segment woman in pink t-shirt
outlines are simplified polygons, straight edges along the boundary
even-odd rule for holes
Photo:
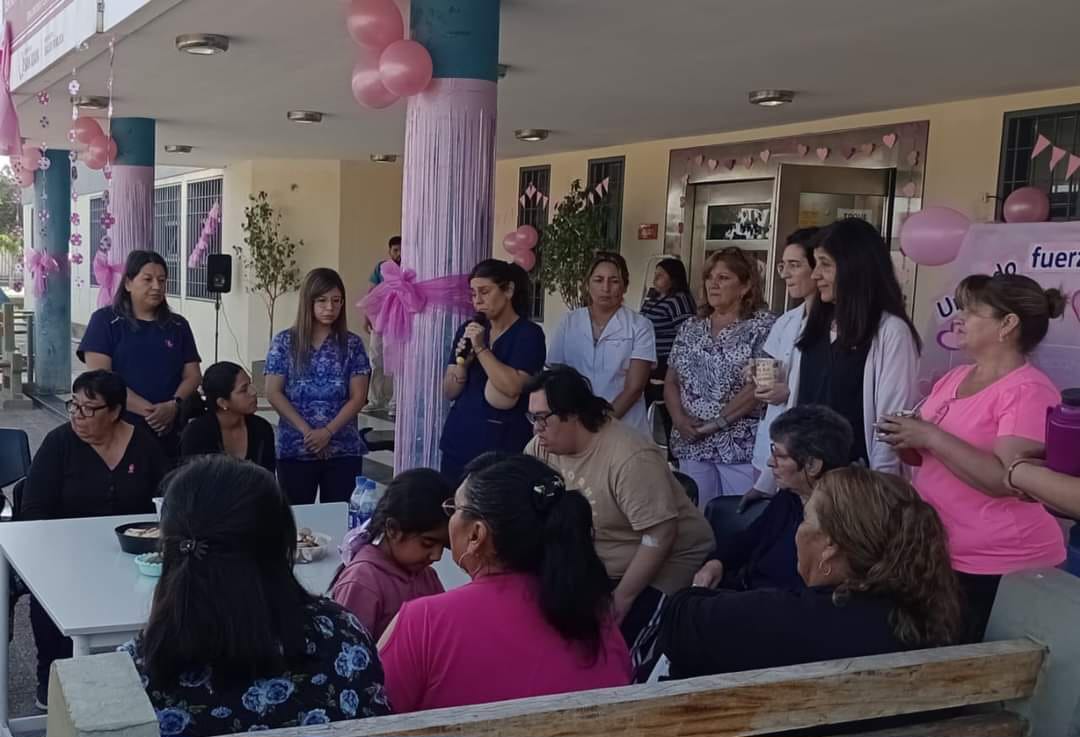
[[[608,576],[593,547],[591,506],[580,492],[565,489],[562,478],[542,461],[529,457],[485,454],[466,468],[467,479],[447,505],[453,559],[473,579],[469,584],[443,594],[406,602],[380,642],[380,655],[386,676],[386,687],[393,712],[400,713],[626,685],[631,681],[630,654],[613,618]]]
[[[1001,576],[1016,570],[1059,565],[1066,556],[1061,528],[1042,505],[1027,501],[1004,483],[1005,471],[1016,458],[1040,451],[1044,443],[1047,407],[1057,403],[1060,395],[1050,379],[1026,360],[1048,332],[1049,320],[1063,315],[1065,299],[1058,289],[1043,290],[1037,282],[1023,275],[968,276],[957,288],[956,300],[961,312],[956,328],[959,342],[976,363],[955,368],[938,381],[920,410],[921,419],[881,418],[880,429],[887,442],[902,450],[917,464],[913,484],[939,514],[948,532],[952,562],[967,596],[969,637],[981,641]]]

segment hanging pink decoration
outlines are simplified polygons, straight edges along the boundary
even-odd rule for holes
[[[77,252],[73,252],[69,254],[69,261],[73,264],[80,265],[84,262],[84,258],[83,254]]]
[[[816,149],[816,154],[818,159],[823,162],[828,159],[831,152],[830,148],[826,147],[820,147]]]
[[[11,22],[7,21],[4,25],[2,42],[0,42],[0,155],[16,156],[21,149],[22,142],[17,110],[14,103],[10,86],[11,62],[13,47]]]
[[[809,147],[804,144],[797,144],[795,148],[797,153],[800,157],[804,157],[809,151]]]
[[[404,97],[419,94],[430,84],[433,73],[433,63],[429,51],[418,42],[410,40],[400,40],[392,43],[383,50],[379,58],[379,71],[382,83],[390,92],[400,97]]]
[[[890,133],[882,136],[882,141],[887,148],[891,149],[897,144],[898,137],[896,133]]]
[[[114,294],[120,285],[124,271],[124,263],[110,264],[108,260],[108,248],[105,248],[104,237],[103,239],[102,248],[97,251],[92,263],[93,272],[102,291],[110,295]]]
[[[1064,158],[1068,154],[1066,150],[1057,146],[1053,146],[1049,166],[1051,173]]]
[[[525,224],[519,227],[516,232],[521,240],[522,245],[527,250],[533,250],[539,241],[539,233],[533,226]]]
[[[937,266],[949,263],[955,260],[971,223],[967,216],[953,209],[945,207],[931,207],[911,215],[903,224],[900,234],[901,251],[918,265]]]
[[[1047,148],[1051,146],[1051,141],[1044,135],[1040,134],[1037,139],[1032,151],[1031,158],[1032,160],[1041,154]]]
[[[504,250],[511,255],[515,255],[524,249],[523,243],[517,230],[515,230],[506,235],[502,242]]]
[[[199,238],[189,257],[189,268],[196,268],[201,265],[208,250],[210,241],[218,231],[221,221],[221,205],[220,200],[214,203],[206,218]]]
[[[346,28],[349,34],[357,44],[381,51],[394,42],[404,38],[404,21],[400,11],[392,0],[351,0],[346,14]]]
[[[759,157],[763,163],[767,164],[771,156],[771,152],[768,148],[759,152]]]
[[[533,270],[536,264],[536,253],[530,250],[524,250],[514,255],[513,262],[522,267],[527,273]]]
[[[96,119],[87,117],[80,117],[72,123],[72,131],[74,135],[75,142],[88,145],[96,139],[105,135],[100,123]]]
[[[369,58],[362,58],[354,67],[351,86],[354,99],[362,106],[376,110],[388,107],[398,100],[399,96],[389,91],[384,84],[376,60]]]
[[[109,139],[106,139],[103,133],[101,136],[92,140],[83,156],[83,160],[90,169],[97,170],[101,170],[111,159],[115,157],[116,149],[115,142]]]
[[[26,260],[26,270],[30,273],[32,281],[32,292],[36,299],[43,296],[46,288],[49,275],[60,272],[60,266],[55,257],[42,250],[32,248],[27,251]]]
[[[1046,193],[1040,189],[1028,186],[1014,190],[1006,199],[1003,206],[1003,213],[1005,221],[1009,223],[1033,223],[1046,221],[1049,215],[1050,207],[1049,200]]]
[[[1066,175],[1066,179],[1071,178],[1080,167],[1080,157],[1070,153],[1068,161]]]
[[[370,318],[375,330],[384,337],[386,364],[392,374],[400,372],[403,367],[402,361],[404,349],[411,337],[414,317],[430,308],[440,309],[461,315],[469,315],[473,310],[470,295],[467,275],[459,274],[418,282],[413,269],[404,269],[390,260],[382,262],[381,271],[384,280],[356,304]]]

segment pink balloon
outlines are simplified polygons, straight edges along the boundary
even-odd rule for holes
[[[104,137],[104,132],[96,119],[85,117],[81,117],[73,122],[72,127],[77,142],[83,144],[89,144],[94,140],[100,136]]]
[[[532,225],[522,225],[516,231],[524,247],[531,250],[536,246],[539,240],[539,233]]]
[[[530,250],[524,250],[514,255],[513,261],[520,266],[527,272],[532,271],[536,264],[536,254]]]
[[[360,105],[372,109],[383,109],[397,101],[398,96],[388,90],[384,84],[376,64],[369,60],[361,60],[354,68],[352,79],[352,90],[354,98]]]
[[[101,169],[109,161],[115,161],[117,153],[117,147],[115,141],[103,135],[92,140],[89,144],[85,155],[87,164],[91,169]]]
[[[945,207],[929,207],[906,218],[900,232],[901,251],[909,258],[919,265],[938,266],[952,262],[957,256],[971,223],[967,216],[953,209]]]
[[[19,171],[18,180],[21,187],[26,188],[32,186],[34,183],[34,171],[24,167]]]
[[[394,42],[404,38],[404,22],[400,11],[392,0],[352,0],[347,11],[346,22],[347,31],[356,43],[381,51]]]
[[[519,232],[515,230],[506,235],[503,241],[504,250],[511,255],[515,255],[522,251],[527,250],[524,245]]]
[[[1005,221],[1011,223],[1026,223],[1043,222],[1047,220],[1050,210],[1050,204],[1046,193],[1035,187],[1028,186],[1014,190],[1006,199],[1003,206],[1003,213]]]
[[[22,148],[21,155],[23,160],[31,160],[34,162],[31,168],[36,169],[38,160],[41,158],[41,150],[38,144],[25,143]]]
[[[433,64],[430,54],[424,46],[413,40],[400,40],[389,45],[381,54],[379,60],[379,71],[382,77],[382,81],[386,88],[398,96],[410,96],[422,92],[430,84],[433,73]]]

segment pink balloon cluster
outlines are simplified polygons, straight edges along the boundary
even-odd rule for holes
[[[42,149],[37,145],[30,143],[24,143],[21,155],[14,162],[14,168],[17,173],[19,183],[22,188],[28,188],[34,184],[34,174],[40,167],[40,161],[43,156]]]
[[[539,240],[539,233],[532,225],[522,225],[504,238],[503,243],[504,248],[513,258],[513,262],[519,265],[527,272],[532,270],[536,264],[536,255],[534,249]]]
[[[907,218],[900,231],[901,251],[917,264],[929,266],[939,266],[952,262],[957,256],[971,223],[967,216],[951,208],[945,207],[929,207],[918,212]]]
[[[107,163],[115,161],[118,152],[115,140],[107,136],[97,120],[89,117],[80,117],[73,122],[70,135],[74,143],[84,145],[85,149],[80,155],[81,160],[91,169],[98,170],[104,168]]]
[[[360,47],[360,54],[352,75],[352,93],[358,104],[373,109],[384,109],[401,98],[418,94],[429,86],[433,73],[433,63],[430,54],[425,47],[416,41],[404,39],[404,22],[400,11],[393,0],[351,0],[346,17],[346,27],[351,37]]]
[[[1050,204],[1047,194],[1039,188],[1029,186],[1015,189],[1006,199],[1003,205],[1003,215],[1006,222],[1011,223],[1030,223],[1047,221],[1050,211]]]

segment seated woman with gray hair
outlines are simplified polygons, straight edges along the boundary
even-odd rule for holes
[[[717,540],[717,549],[694,577],[694,586],[737,590],[772,589],[799,591],[805,586],[797,570],[795,534],[804,517],[803,508],[817,481],[828,471],[848,465],[854,433],[847,420],[831,409],[818,405],[803,405],[790,409],[775,420],[770,429],[771,455],[768,461],[780,488],[759,517],[747,528],[735,536]]]

